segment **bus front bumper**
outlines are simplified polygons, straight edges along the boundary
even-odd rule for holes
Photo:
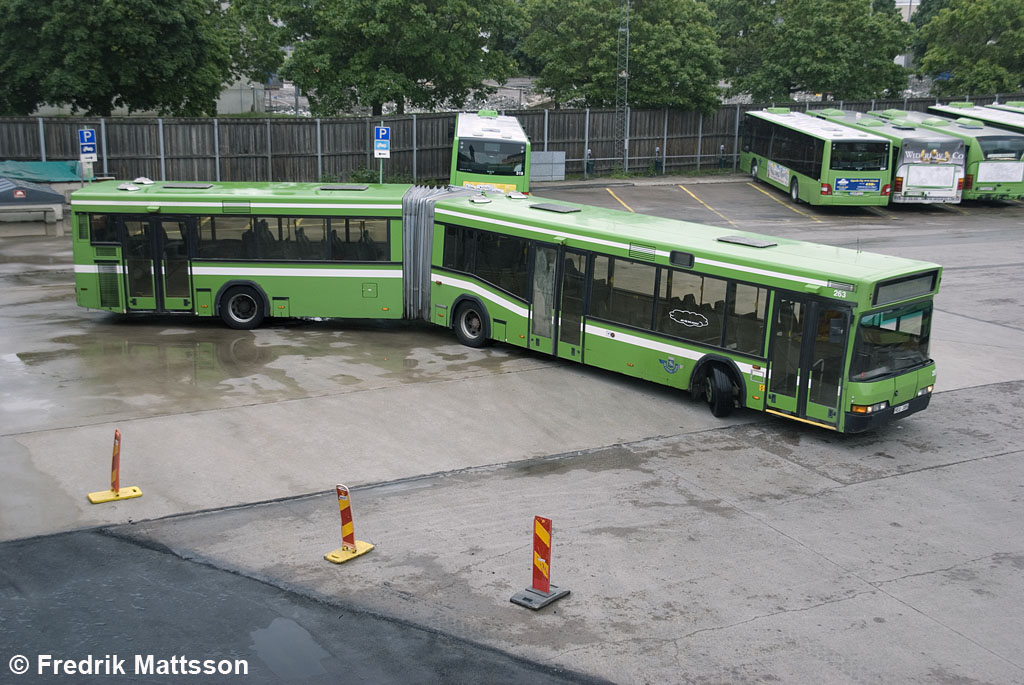
[[[894,420],[901,419],[923,410],[928,407],[932,394],[931,392],[901,404],[896,405],[883,410],[869,414],[863,414],[846,412],[844,432],[855,433],[870,430]]]

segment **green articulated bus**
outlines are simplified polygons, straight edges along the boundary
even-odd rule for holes
[[[469,186],[484,190],[496,190],[508,193],[529,191],[531,145],[519,122],[515,117],[498,115],[495,110],[481,110],[476,113],[460,113],[457,118],[452,154],[450,182],[452,186]]]
[[[1015,112],[1024,114],[1024,101],[1011,101],[1004,103],[995,103],[987,106],[990,107],[1006,111]]]
[[[893,203],[960,203],[965,175],[966,148],[963,140],[943,133],[921,128],[905,120],[884,120],[852,110],[825,109],[812,112],[817,116],[832,122],[876,134],[889,140],[893,151],[890,184],[890,198]]]
[[[753,178],[788,191],[793,202],[801,201],[818,205],[888,205],[891,152],[889,142],[880,136],[826,121],[804,113],[791,111],[787,108],[770,108],[766,110],[747,112],[742,128],[741,170],[750,173]]]
[[[497,341],[674,387],[703,398],[718,417],[744,406],[842,432],[858,432],[926,408],[935,382],[935,365],[929,355],[930,322],[942,269],[934,264],[580,205],[546,201],[520,194],[483,194],[469,189],[398,186],[330,186],[311,184],[159,183],[144,186],[113,181],[90,185],[72,195],[76,291],[79,305],[114,312],[161,312],[220,317],[229,327],[254,328],[269,317],[408,318],[451,328],[462,343],[474,347]]]
[[[891,109],[869,113],[884,119],[907,121],[916,126],[961,138],[967,146],[965,176],[962,196],[964,200],[1009,200],[1024,198],[1024,135],[986,125],[980,121],[964,117],[953,120],[925,113]]]
[[[976,120],[994,127],[1004,129],[1018,133],[1024,133],[1024,110],[1016,111],[986,106],[978,106],[969,102],[953,102],[946,105],[929,106],[929,110],[940,115],[958,117],[965,117]]]

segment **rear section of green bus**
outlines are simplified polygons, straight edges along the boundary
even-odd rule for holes
[[[90,185],[72,195],[76,295],[79,306],[120,313],[143,312],[220,316],[232,328],[254,328],[268,317],[401,318],[403,301],[401,223],[401,198],[406,186],[364,187],[318,186],[314,184],[125,184],[114,181]]]

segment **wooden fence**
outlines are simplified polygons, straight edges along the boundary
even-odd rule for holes
[[[78,129],[91,128],[97,130],[99,160],[94,164],[94,174],[124,179],[146,176],[155,180],[210,181],[346,181],[356,174],[375,176],[378,162],[372,155],[374,125],[391,126],[391,158],[383,162],[387,178],[427,183],[448,179],[455,112],[372,118],[218,118],[172,118],[0,117],[0,160],[17,161],[78,160]],[[669,109],[631,109],[628,119],[628,171],[637,173],[654,169],[657,161],[665,173],[721,167],[736,168],[740,119],[744,112],[764,105],[725,105],[712,115]],[[520,120],[535,149],[566,152],[566,174],[583,175],[586,150],[590,149],[596,175],[603,175],[623,166],[614,149],[614,110],[508,110]],[[790,103],[796,109],[838,107],[862,111],[891,108],[925,111],[929,105],[958,99],[920,98],[820,103]],[[1023,96],[972,97],[980,105]]]

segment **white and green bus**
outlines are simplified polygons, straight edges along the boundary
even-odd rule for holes
[[[935,264],[575,204],[549,202],[519,194],[489,196],[465,189],[398,186],[328,186],[313,184],[162,183],[140,186],[113,182],[93,183],[72,196],[76,295],[80,306],[120,313],[152,312],[221,318],[230,327],[246,329],[284,317],[408,318],[451,328],[462,343],[476,347],[495,341],[666,385],[705,399],[715,416],[725,416],[738,407],[761,411],[842,432],[858,432],[927,408],[935,380],[935,365],[929,354],[930,325],[942,269]]]
[[[889,203],[891,150],[889,142],[883,137],[823,120],[817,117],[783,108],[771,108],[764,110],[747,112],[742,127],[741,170],[750,173],[754,181],[762,181],[789,192],[792,201],[821,205],[885,205]]]
[[[1024,133],[1024,109],[1017,111],[1002,109],[992,106],[978,106],[969,102],[952,102],[947,105],[941,105],[929,106],[929,110],[943,116],[964,117],[979,121],[991,126],[1004,129],[1018,133]]]
[[[890,183],[890,198],[893,203],[960,203],[965,175],[965,144],[961,139],[942,133],[922,128],[902,119],[885,120],[852,110],[824,109],[813,111],[814,115],[832,122],[873,133],[889,140],[893,150]]]
[[[1024,101],[1010,101],[1005,103],[995,103],[987,106],[997,109],[1020,113],[1024,113]]]
[[[457,117],[451,164],[450,183],[454,186],[468,186],[483,190],[494,190],[506,192],[529,192],[531,146],[528,138],[516,117],[498,115],[495,110],[481,110],[475,113],[460,113]]]
[[[962,195],[963,200],[1012,200],[1024,198],[1024,135],[986,125],[980,121],[964,117],[953,120],[921,112],[890,109],[869,113],[882,119],[906,121],[922,128],[940,132],[959,138],[965,142],[966,148],[965,177]]]

